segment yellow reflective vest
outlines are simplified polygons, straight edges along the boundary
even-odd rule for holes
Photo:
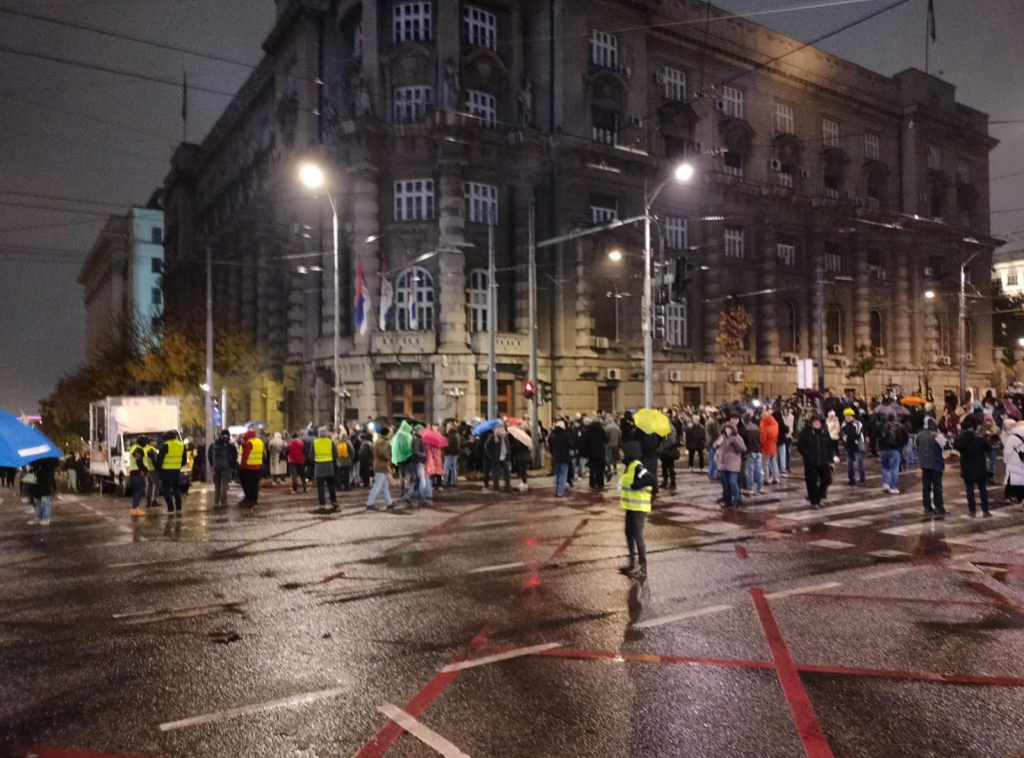
[[[330,438],[324,437],[315,439],[313,445],[314,459],[315,463],[332,463],[334,459],[333,452],[334,452],[333,443]]]
[[[258,435],[249,440],[251,447],[245,468],[253,469],[259,468],[262,464],[264,451],[264,444],[262,440]]]
[[[143,450],[145,457],[147,470],[151,472],[156,469],[156,463],[158,455],[158,449],[151,445],[147,445]]]
[[[146,449],[136,443],[129,450],[129,456],[130,472],[136,472],[140,470],[135,455],[136,451],[142,452],[145,462],[146,469],[150,470],[150,462],[146,454]]]
[[[161,468],[165,471],[181,470],[182,466],[182,461],[184,454],[184,445],[180,440],[174,439],[164,441],[164,446],[167,450]]]
[[[632,511],[651,512],[652,486],[647,486],[636,490],[632,489],[637,470],[643,466],[639,460],[634,460],[627,467],[620,479],[620,501],[623,509]]]

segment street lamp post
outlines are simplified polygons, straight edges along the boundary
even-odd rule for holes
[[[333,375],[334,379],[333,396],[333,427],[336,432],[340,427],[340,349],[339,345],[340,325],[339,254],[339,227],[337,206],[331,191],[325,188],[325,192],[330,203],[332,214],[333,268]],[[325,183],[324,172],[317,165],[305,164],[300,168],[300,180],[310,189],[324,188]]]

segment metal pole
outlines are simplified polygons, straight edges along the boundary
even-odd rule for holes
[[[960,403],[964,402],[967,382],[966,337],[966,262],[962,262],[960,268],[959,309],[959,331],[958,335],[959,357],[959,383]]]
[[[339,349],[340,327],[339,255],[339,233],[337,208],[333,197],[328,191],[328,196],[332,211],[333,259],[333,284],[334,294],[333,317],[333,371],[334,379],[333,396],[334,400],[333,409],[333,422],[334,432],[337,432],[340,426],[340,354]]]
[[[213,396],[213,358],[214,352],[213,337],[214,333],[213,324],[213,275],[212,246],[207,245],[206,252],[206,378],[205,405],[205,446],[213,445],[214,435]],[[211,472],[209,466],[204,466],[204,482],[211,482]]]
[[[824,279],[823,262],[819,260],[815,274],[815,299],[817,339],[818,389],[823,396],[826,388],[825,366],[824,325]]]
[[[652,298],[652,270],[651,227],[651,198],[647,194],[645,181],[644,255],[644,272],[642,314],[642,326],[644,353],[644,389],[645,407],[653,408],[653,340],[651,320]]]
[[[528,245],[529,325],[529,380],[532,384],[534,391],[531,401],[531,439],[533,443],[533,465],[540,466],[540,429],[538,401],[538,366],[537,283],[535,233],[535,199],[531,194],[529,212]]]
[[[497,419],[497,388],[496,365],[496,300],[497,290],[495,264],[495,221],[493,217],[488,227],[488,325],[489,341],[488,364],[488,383],[487,414],[489,420]]]
[[[227,410],[227,391],[226,387],[222,387],[221,394],[222,427],[222,429],[227,429],[229,425]]]

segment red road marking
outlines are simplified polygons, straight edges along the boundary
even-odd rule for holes
[[[1024,678],[930,673],[932,672],[912,672],[823,665],[816,665],[798,664],[797,669],[801,672],[861,676],[963,684],[1014,687],[1024,686]]]
[[[835,758],[822,731],[812,704],[800,678],[799,670],[793,660],[763,591],[755,588],[750,591],[783,691],[790,706],[803,747],[808,758]]]
[[[79,751],[55,748],[49,748],[38,747],[34,748],[19,748],[16,754],[20,758],[27,758],[27,756],[33,756],[36,758],[141,758],[136,756],[136,757],[111,754],[105,754],[87,751]]]
[[[918,598],[883,596],[849,595],[831,593],[803,593],[799,597],[841,600],[876,602],[909,603],[939,605],[956,605],[977,606],[989,608],[994,608],[992,603],[981,601],[971,601],[945,600],[929,598]]]
[[[601,651],[583,651],[558,648],[537,653],[541,656],[580,659],[595,659],[619,661],[676,664],[691,664],[746,668],[772,669],[776,666],[770,661],[755,661],[724,659],[694,658],[688,657],[632,653],[620,653]]]
[[[328,583],[334,580],[339,579],[347,577],[346,576],[345,572],[340,572],[327,576],[323,578],[322,583]]]
[[[1003,607],[1020,613],[1024,613],[1024,606],[1011,599],[997,590],[981,582],[971,581],[966,584],[976,591],[982,594],[992,598]]]
[[[735,545],[734,549],[737,557],[744,560],[748,559],[748,553],[745,547],[739,545]]]

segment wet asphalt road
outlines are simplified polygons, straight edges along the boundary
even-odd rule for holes
[[[481,758],[628,756],[871,758],[1018,758],[1024,755],[1024,536],[1024,512],[1003,507],[991,520],[968,520],[955,467],[946,473],[948,518],[942,523],[921,521],[918,474],[903,477],[901,496],[885,496],[873,461],[867,488],[836,485],[822,511],[810,512],[796,477],[749,500],[743,513],[726,515],[714,504],[719,490],[700,475],[681,473],[678,491],[660,499],[647,527],[650,576],[639,583],[614,571],[623,561],[622,515],[611,488],[602,496],[578,490],[556,501],[542,479],[529,494],[486,495],[476,483],[438,494],[432,508],[367,513],[364,490],[343,495],[339,514],[319,513],[313,496],[266,488],[255,512],[213,510],[204,490],[188,495],[183,518],[169,519],[159,512],[132,522],[125,499],[63,496],[49,528],[28,526],[29,509],[4,489],[0,494],[0,754],[22,756],[151,756],[155,758],[449,756]],[[389,704],[416,718],[381,712]]]

